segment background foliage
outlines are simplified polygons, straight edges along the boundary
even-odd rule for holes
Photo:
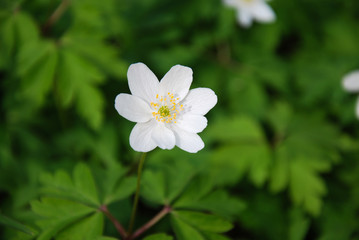
[[[0,0],[0,200],[0,239],[87,239],[108,240],[120,238],[112,224],[98,209],[105,204],[125,227],[128,223],[136,181],[135,171],[139,155],[130,148],[128,138],[133,124],[120,117],[113,107],[115,96],[122,92],[129,92],[126,76],[128,66],[135,62],[145,62],[160,79],[175,64],[190,66],[194,72],[193,87],[210,87],[217,93],[219,102],[208,115],[209,125],[201,135],[206,144],[204,150],[194,155],[175,149],[170,151],[156,150],[150,153],[145,165],[137,227],[148,221],[165,205],[171,205],[174,210],[142,236],[147,240],[196,239],[279,239],[300,240],[307,239],[334,240],[359,239],[359,143],[359,125],[354,113],[356,97],[344,92],[341,87],[342,75],[359,67],[358,28],[359,1],[353,0],[337,0],[297,1],[276,0],[269,3],[277,14],[277,22],[265,25],[255,24],[249,29],[240,28],[235,19],[235,11],[224,6],[220,0],[147,1],[131,0],[55,0]]]

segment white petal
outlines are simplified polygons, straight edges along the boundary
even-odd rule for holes
[[[184,105],[184,109],[189,112],[193,114],[205,115],[211,109],[216,105],[217,101],[217,97],[213,91],[211,89],[207,88],[197,88],[190,90],[188,94],[182,103]]]
[[[165,149],[172,149],[175,145],[175,138],[174,133],[170,129],[166,127],[164,123],[160,123],[156,122],[157,123],[152,132],[152,138],[153,140],[160,148]]]
[[[191,68],[179,65],[175,65],[170,69],[162,79],[159,84],[160,94],[161,95],[163,96],[168,94],[168,92],[173,93],[177,99],[178,96],[179,100],[180,100],[184,98],[187,94],[191,85],[193,77],[192,75],[193,73]]]
[[[119,114],[130,121],[135,122],[146,122],[152,118],[152,111],[149,105],[143,100],[142,99],[132,95],[128,94],[120,93],[122,94],[117,95],[115,101],[115,107]]]
[[[351,72],[344,76],[343,79],[343,85],[344,89],[350,92],[358,92],[359,90],[359,70],[358,70]]]
[[[272,22],[274,21],[276,17],[274,12],[270,6],[268,5],[263,1],[261,1],[254,5],[252,9],[252,14],[255,19],[260,22]]]
[[[127,75],[129,87],[132,94],[133,95],[141,98],[150,103],[154,101],[157,93],[158,93],[158,90],[159,82],[157,78],[154,74],[145,64],[141,63],[137,63],[130,65]]]
[[[247,10],[241,10],[237,12],[237,20],[240,25],[247,28],[251,26],[252,24],[252,17],[251,13]]]
[[[225,5],[233,7],[237,7],[238,3],[237,0],[223,0],[223,1]]]
[[[152,150],[156,147],[157,147],[156,143],[153,141],[152,136],[152,132],[154,128],[157,123],[157,121],[153,119],[153,120],[149,121],[145,123],[137,123],[133,129],[132,130],[130,136],[130,145],[135,151],[142,152],[148,152]]]
[[[204,116],[200,115],[192,114],[183,114],[185,115],[181,116],[181,119],[176,122],[177,126],[184,130],[188,132],[194,133],[198,133],[203,131],[206,128],[207,124],[207,120]]]
[[[183,130],[175,126],[173,128],[176,139],[176,145],[183,150],[191,153],[195,153],[204,148],[204,143],[200,137],[195,133],[190,133]]]

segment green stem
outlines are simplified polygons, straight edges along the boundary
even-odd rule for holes
[[[135,216],[136,214],[139,197],[140,187],[142,171],[144,163],[144,161],[146,157],[146,152],[142,154],[139,164],[138,168],[137,181],[137,186],[135,195],[134,204],[130,220],[129,230],[128,231],[130,235],[132,232],[135,220]]]

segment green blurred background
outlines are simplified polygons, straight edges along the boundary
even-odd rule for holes
[[[39,176],[45,172],[53,172],[59,169],[70,171],[78,162],[84,162],[95,172],[105,171],[118,163],[131,169],[140,155],[129,147],[129,134],[134,124],[119,116],[114,108],[114,99],[118,93],[129,93],[126,75],[130,63],[144,62],[160,79],[175,63],[191,67],[194,73],[193,87],[210,87],[218,95],[218,104],[207,116],[209,124],[201,136],[207,146],[199,153],[194,155],[175,149],[171,151],[156,150],[149,155],[148,165],[169,161],[191,162],[212,179],[216,188],[225,190],[243,202],[241,209],[233,209],[232,221],[235,227],[226,235],[232,239],[289,239],[293,240],[308,239],[333,240],[359,239],[359,124],[354,112],[357,97],[344,91],[341,84],[342,78],[348,72],[359,68],[359,0],[294,0],[274,0],[269,3],[277,15],[277,20],[270,24],[255,24],[249,29],[241,28],[237,22],[235,10],[227,7],[219,0],[184,0],[180,1],[158,0],[22,0],[0,0],[0,213],[23,223],[33,224],[34,215],[30,210],[29,202],[39,197]],[[0,239],[11,239],[16,234],[14,230],[0,227]],[[152,205],[143,204],[141,213],[145,219],[153,213]],[[108,235],[117,236],[109,226],[105,231]],[[129,199],[124,210],[127,215],[131,204]],[[164,223],[159,229],[167,229]]]

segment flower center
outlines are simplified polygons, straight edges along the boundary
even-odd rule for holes
[[[255,0],[241,0],[245,3],[250,3],[254,1]]]
[[[161,106],[159,110],[158,111],[159,114],[164,117],[168,117],[170,115],[170,111],[168,107],[169,106]]]
[[[183,105],[178,103],[179,99],[174,97],[174,94],[168,92],[167,96],[162,96],[156,95],[156,102],[152,102],[150,103],[153,110],[152,114],[158,122],[171,123],[176,123],[177,118],[179,113],[183,110]]]

